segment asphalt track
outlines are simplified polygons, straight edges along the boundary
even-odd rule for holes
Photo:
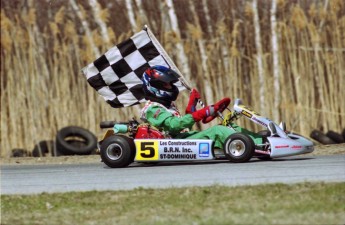
[[[126,168],[114,169],[110,169],[100,162],[72,165],[68,164],[62,165],[5,165],[1,166],[1,194],[32,194],[61,192],[101,190],[127,190],[141,187],[144,188],[159,188],[192,186],[225,185],[233,186],[240,185],[251,185],[267,183],[281,183],[314,182],[318,181],[331,182],[345,182],[345,155],[313,156],[304,155],[267,161],[263,161],[254,159],[247,163],[239,164],[231,163],[224,160],[217,160],[204,162],[162,163],[155,165],[147,165],[135,163]]]

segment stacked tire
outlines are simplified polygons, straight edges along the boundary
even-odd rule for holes
[[[96,136],[89,131],[83,128],[75,126],[68,126],[70,127],[61,128],[63,129],[59,130],[56,136],[56,147],[59,152],[64,155],[89,155],[96,151],[97,147],[97,140]]]
[[[326,134],[319,130],[313,130],[310,135],[311,138],[321,143],[326,145],[335,144],[345,143],[345,129],[343,129],[342,134],[336,132],[332,130],[328,131]]]
[[[56,156],[61,155],[57,152],[56,148],[55,143],[53,140],[44,140],[35,145],[33,150],[32,152],[32,156],[35,157],[45,157],[50,155],[52,156]]]
[[[32,156],[35,157],[56,156],[69,155],[86,155],[95,154],[97,147],[97,139],[95,135],[89,131],[81,127],[75,126],[70,126],[62,128],[58,131],[56,136],[55,141],[51,140],[44,140],[35,145],[32,151]]]

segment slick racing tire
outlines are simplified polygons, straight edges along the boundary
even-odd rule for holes
[[[94,134],[87,130],[83,128],[75,126],[68,126],[70,127],[61,128],[63,129],[59,130],[56,136],[56,146],[58,151],[65,155],[88,155],[97,148],[97,139]]]
[[[133,139],[123,135],[113,135],[103,140],[103,141],[100,147],[100,153],[102,161],[103,162],[108,166],[112,168],[120,168],[125,167],[132,163],[134,161],[135,153],[135,147]]]
[[[236,133],[229,136],[224,143],[224,149],[225,155],[230,162],[241,163],[246,162],[250,160],[253,156],[255,151],[255,146],[254,142],[248,135],[241,133]]]

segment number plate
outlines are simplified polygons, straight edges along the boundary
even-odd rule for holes
[[[212,140],[208,140],[180,139],[170,139],[166,140],[158,139],[135,139],[136,150],[136,154],[135,161],[174,161],[197,160],[203,160],[214,159],[212,152]]]

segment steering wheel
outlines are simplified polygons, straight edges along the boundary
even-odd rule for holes
[[[205,124],[210,122],[218,116],[218,112],[222,113],[228,106],[229,105],[231,100],[229,99],[231,98],[225,98],[219,101],[220,102],[215,103],[213,107],[215,108],[215,110],[213,114],[203,119],[202,122]]]

